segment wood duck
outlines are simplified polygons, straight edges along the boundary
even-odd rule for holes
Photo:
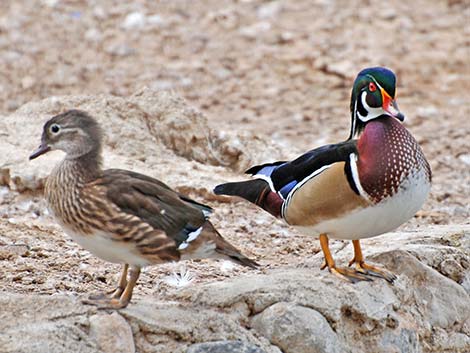
[[[351,127],[349,137],[346,141],[316,148],[291,161],[282,161],[255,166],[245,172],[254,176],[251,180],[218,185],[213,191],[218,194],[239,196],[261,207],[276,217],[282,218],[286,223],[300,229],[304,233],[318,236],[325,259],[322,269],[326,267],[334,274],[349,281],[370,280],[373,275],[393,282],[396,276],[387,270],[365,263],[359,239],[373,237],[393,230],[411,218],[420,209],[427,197],[431,186],[431,172],[430,167],[418,143],[401,123],[405,116],[398,110],[396,102],[396,79],[394,73],[388,69],[380,67],[363,69],[354,81],[351,98]],[[354,256],[349,265],[355,264],[355,268],[336,267],[328,246],[328,238],[353,240]]]
[[[110,262],[123,264],[123,270],[117,289],[105,295],[91,297],[85,303],[98,305],[103,308],[122,308],[127,306],[132,296],[132,292],[143,266],[187,259],[214,258],[228,259],[245,266],[256,267],[256,263],[243,255],[223,238],[208,220],[211,208],[174,191],[162,182],[148,176],[129,171],[117,169],[103,170],[101,166],[102,132],[96,120],[85,112],[77,110],[71,110],[52,118],[44,125],[40,147],[29,158],[33,159],[51,150],[63,150],[66,154],[65,159],[55,167],[45,183],[45,195],[50,211],[67,234],[83,247],[95,255]]]

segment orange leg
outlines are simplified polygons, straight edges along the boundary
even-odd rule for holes
[[[118,287],[110,291],[104,293],[96,294],[98,295],[93,295],[88,298],[91,300],[100,300],[108,298],[120,298],[121,295],[125,289],[127,285],[127,277],[129,264],[125,264],[118,283]]]
[[[140,275],[140,268],[135,266],[131,266],[129,272],[129,280],[127,280],[127,274],[129,266],[127,263],[124,267],[123,272],[120,278],[118,288],[111,292],[110,296],[104,295],[91,297],[87,300],[83,300],[83,303],[87,304],[96,305],[100,309],[118,309],[126,307],[130,301],[132,297],[133,289]]]
[[[352,240],[354,248],[354,255],[353,259],[349,262],[349,266],[355,264],[355,270],[361,273],[383,278],[392,284],[397,277],[393,273],[385,269],[365,263],[360,244],[360,240]]]
[[[355,283],[355,282],[363,280],[368,281],[372,280],[365,274],[361,273],[349,268],[336,267],[335,263],[330,251],[329,246],[329,240],[327,234],[321,234],[319,238],[321,247],[325,258],[325,262],[322,266],[321,269],[328,267],[329,271],[336,276],[344,280]]]

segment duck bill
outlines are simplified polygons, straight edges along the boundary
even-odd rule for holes
[[[49,146],[45,144],[41,144],[29,157],[29,160],[32,160],[50,151],[51,150],[50,146]]]
[[[382,87],[381,90],[383,102],[382,109],[386,112],[391,116],[396,118],[401,121],[404,121],[405,117],[399,110],[396,101],[393,99],[391,97]]]

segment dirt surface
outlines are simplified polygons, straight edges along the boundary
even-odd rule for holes
[[[354,76],[364,67],[382,65],[393,69],[398,77],[398,104],[407,117],[405,124],[418,139],[433,169],[433,189],[429,200],[415,218],[402,227],[412,229],[433,224],[468,224],[470,213],[470,125],[467,120],[470,113],[470,4],[466,1],[390,1],[379,6],[372,1],[215,1],[135,1],[131,5],[116,1],[45,0],[35,1],[0,1],[0,115],[8,115],[25,103],[56,95],[104,93],[127,97],[145,86],[175,91],[207,116],[209,125],[221,134],[234,130],[251,133],[282,147],[277,158],[290,158],[316,146],[345,139],[349,132],[349,96]],[[118,267],[105,263],[79,248],[45,217],[33,218],[30,200],[30,195],[23,195],[24,202],[12,205],[20,197],[3,187],[0,191],[1,208],[0,231],[0,260],[7,269],[0,274],[0,291],[45,293],[81,293],[108,288],[116,278]],[[213,198],[207,193],[192,194],[201,201],[208,202],[217,210],[213,219],[219,230],[246,253],[259,260],[265,267],[319,265],[321,260],[317,241],[299,234],[246,203],[229,203]],[[170,285],[163,278],[183,265],[170,264],[147,269],[142,276],[137,294],[161,295]],[[243,273],[245,269],[203,261],[184,264],[195,276],[194,281],[209,281]],[[185,177],[179,177],[171,186],[183,188]],[[347,244],[338,241],[332,247],[341,248]],[[220,168],[220,182],[228,173]]]

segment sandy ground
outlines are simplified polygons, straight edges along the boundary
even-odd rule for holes
[[[0,110],[4,116],[27,102],[55,95],[107,93],[124,97],[145,86],[176,91],[206,114],[212,127],[222,132],[231,130],[248,131],[266,139],[275,140],[285,148],[281,153],[286,159],[320,145],[345,139],[349,132],[349,94],[355,74],[364,67],[380,65],[392,68],[398,75],[398,104],[407,117],[405,124],[417,138],[430,162],[434,174],[432,194],[421,212],[401,229],[413,229],[433,224],[468,224],[470,213],[470,123],[470,6],[468,1],[389,1],[381,5],[370,1],[306,1],[135,1],[130,5],[118,1],[44,0],[34,1],[0,1]],[[80,249],[46,218],[26,223],[12,220],[8,212],[12,196],[8,190],[1,188],[0,260],[6,270],[0,274],[0,290],[20,292],[54,293],[58,291],[81,293],[106,288],[115,280],[118,267],[106,264]],[[218,210],[213,219],[219,230],[246,253],[260,260],[266,267],[289,266],[320,265],[321,258],[316,240],[301,236],[264,213],[244,203],[210,202]],[[143,274],[138,294],[162,295],[169,286],[163,277],[183,266],[170,264],[147,269]],[[200,282],[233,276],[246,270],[203,261],[184,264]],[[338,242],[332,247],[341,248],[344,243]]]

